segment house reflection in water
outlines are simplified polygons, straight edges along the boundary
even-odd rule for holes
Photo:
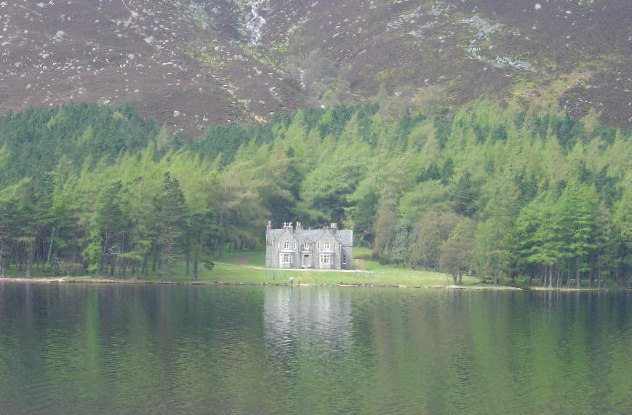
[[[270,287],[265,290],[264,301],[264,334],[267,352],[275,358],[289,363],[304,353],[316,353],[342,351],[351,345],[352,308],[351,295],[343,289],[317,288]]]

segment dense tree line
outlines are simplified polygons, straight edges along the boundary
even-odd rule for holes
[[[132,108],[82,104],[8,114],[0,119],[0,274],[10,266],[30,276],[34,267],[60,273],[86,273],[102,275],[141,275],[151,272],[167,278],[177,261],[183,261],[187,273],[196,279],[200,264],[208,265],[226,249],[251,249],[260,245],[265,222],[300,221],[310,227],[334,221],[355,229],[356,244],[368,246],[379,259],[404,266],[443,270],[453,275],[456,284],[464,274],[475,273],[496,283],[521,277],[553,288],[562,285],[628,284],[632,260],[632,134],[598,124],[594,112],[579,121],[556,111],[480,102],[450,114],[426,114],[414,108],[403,108],[383,99],[359,106],[301,110],[290,116],[281,116],[265,124],[213,126],[201,137],[189,138],[176,135],[139,116]]]

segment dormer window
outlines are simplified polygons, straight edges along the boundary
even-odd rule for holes
[[[324,242],[324,250],[330,250],[330,242]]]
[[[309,250],[310,246],[309,247],[309,242],[305,242],[304,244],[304,248],[305,250]]]
[[[290,243],[289,241],[285,241],[284,244],[284,249],[289,249],[290,247]]]

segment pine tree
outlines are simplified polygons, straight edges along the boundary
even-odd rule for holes
[[[121,181],[116,181],[105,185],[100,193],[96,204],[96,208],[92,220],[90,233],[91,239],[89,250],[94,256],[93,258],[98,264],[98,271],[100,275],[104,275],[108,273],[108,268],[110,276],[115,276],[116,270],[123,245],[124,235],[127,229],[127,222],[123,214],[121,206],[121,195],[122,185]]]
[[[163,181],[158,194],[154,197],[154,205],[156,212],[155,222],[152,230],[154,235],[154,251],[159,275],[161,279],[167,278],[173,271],[173,265],[178,255],[178,251],[181,246],[186,224],[185,220],[185,216],[187,209],[184,197],[177,180],[171,177],[170,172],[164,172]]]
[[[596,204],[596,195],[591,187],[571,181],[564,190],[557,203],[556,210],[556,216],[563,244],[562,254],[567,263],[566,265],[569,271],[575,271],[576,285],[578,289],[581,284],[581,273],[589,270],[589,258],[591,251],[594,247]]]

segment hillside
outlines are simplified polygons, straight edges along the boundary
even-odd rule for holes
[[[556,103],[573,115],[584,115],[592,106],[603,114],[602,121],[617,126],[632,126],[632,64],[632,5],[626,0],[544,0],[529,2],[514,0],[409,1],[399,0],[217,0],[213,1],[121,0],[56,0],[42,1],[10,0],[0,3],[2,57],[0,61],[0,112],[32,106],[44,106],[76,101],[92,101],[134,104],[143,114],[155,117],[162,123],[191,132],[202,130],[207,124],[268,119],[270,115],[308,105],[357,102],[378,93],[381,87],[400,104],[450,108],[481,96],[510,98],[543,105]]]

